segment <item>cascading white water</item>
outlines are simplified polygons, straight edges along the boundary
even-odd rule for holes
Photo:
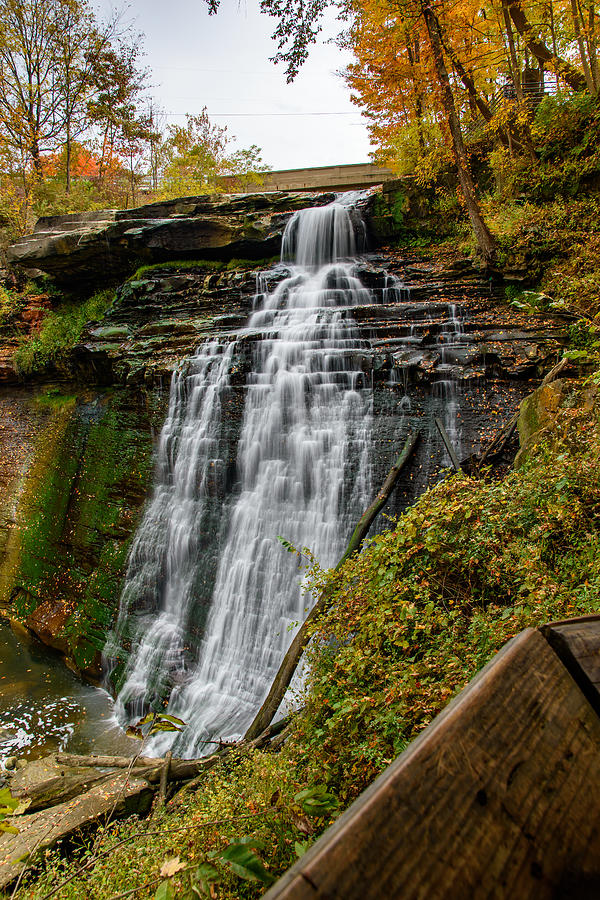
[[[117,656],[120,641],[131,637],[132,645],[125,672],[125,680],[118,698],[118,710],[123,718],[126,710],[138,717],[144,713],[146,704],[161,699],[170,680],[185,669],[187,628],[202,547],[203,517],[206,512],[207,482],[214,477],[214,468],[220,464],[219,430],[222,395],[227,388],[234,344],[222,345],[209,341],[189,362],[186,370],[173,375],[168,414],[160,436],[155,477],[156,485],[141,528],[137,532],[130,554],[117,624],[104,654],[110,659]]]
[[[218,461],[219,397],[226,388],[234,347],[207,346],[191,361],[197,372],[194,385],[183,374],[174,378],[168,417],[161,438],[158,484],[132,550],[117,629],[109,653],[125,638],[133,642],[118,700],[122,719],[156,701],[167,682],[174,684],[168,709],[189,724],[176,743],[177,753],[194,755],[209,738],[241,735],[260,706],[291,637],[290,626],[305,618],[309,598],[303,593],[295,561],[277,542],[279,534],[299,548],[308,546],[324,567],[333,564],[341,553],[348,533],[370,496],[369,449],[373,390],[360,365],[361,342],[352,319],[352,307],[373,299],[353,273],[354,235],[348,210],[340,204],[296,213],[286,229],[282,257],[295,260],[288,275],[271,293],[262,289],[248,324],[237,336],[237,344],[252,342],[253,351],[237,454],[238,487],[233,493],[207,621],[192,664],[183,661],[198,567],[202,567],[202,549],[196,536],[203,513],[206,471]],[[155,749],[162,749],[172,741],[172,735],[155,738]]]
[[[441,360],[438,370],[443,377],[432,384],[432,393],[435,406],[453,446],[459,457],[463,454],[460,424],[459,426],[460,410],[459,396],[460,385],[452,375],[452,367],[448,360],[450,348],[456,348],[464,338],[463,316],[459,307],[451,302],[448,306],[448,320],[443,324],[439,345]],[[450,457],[445,449],[445,461],[450,465]]]

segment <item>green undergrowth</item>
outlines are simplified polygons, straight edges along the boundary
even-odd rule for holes
[[[15,323],[31,299],[41,295],[56,296],[57,292],[55,287],[46,277],[28,281],[19,289],[0,284],[0,331],[5,334],[14,329]]]
[[[25,297],[0,285],[0,328],[9,324],[17,317],[27,302]]]
[[[40,330],[23,339],[14,356],[14,363],[19,374],[26,376],[39,373],[54,367],[60,368],[66,353],[76,345],[87,322],[101,320],[114,300],[114,290],[108,289],[97,292],[84,301],[63,299],[44,319]]]
[[[568,199],[558,199],[547,203],[500,201],[496,198],[487,199],[483,206],[486,220],[498,243],[498,263],[503,270],[520,273],[527,285],[548,298],[547,309],[553,301],[558,301],[561,307],[592,319],[600,313],[600,194],[591,193]]]
[[[55,850],[45,856],[39,877],[25,880],[18,897],[41,898],[62,883],[62,898],[108,897],[149,883],[136,896],[191,898],[194,878],[200,896],[247,899],[261,895],[272,878],[280,875],[406,746],[466,684],[505,642],[524,628],[600,610],[600,405],[593,388],[574,385],[556,416],[552,439],[529,450],[525,464],[502,480],[475,479],[459,474],[439,483],[338,572],[313,572],[315,591],[327,587],[332,602],[316,631],[310,652],[311,670],[292,733],[280,754],[256,751],[241,757],[230,756],[208,773],[196,791],[175,799],[157,818],[115,823],[68,857]],[[241,855],[258,861],[254,871],[230,863]],[[306,806],[306,793],[325,802]],[[90,867],[66,883],[80,865],[88,863]]]
[[[213,272],[230,271],[238,269],[266,269],[280,261],[278,256],[259,259],[232,259],[227,262],[216,260],[176,260],[144,265],[138,268],[136,272],[130,277],[129,281],[137,281],[149,276],[163,272],[198,272]]]

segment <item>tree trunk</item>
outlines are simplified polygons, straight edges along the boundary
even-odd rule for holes
[[[354,552],[358,550],[367,534],[372,523],[380,510],[386,503],[402,470],[414,451],[420,436],[418,432],[410,432],[403,449],[389,473],[380,491],[374,501],[362,515],[351,537],[345,553],[335,567],[337,571]]]
[[[36,181],[43,181],[43,169],[41,159],[41,155],[37,138],[34,138],[31,143],[30,150],[29,149],[31,160],[33,165],[34,177]]]
[[[486,122],[490,122],[493,116],[492,111],[477,89],[474,81],[472,77],[464,68],[460,60],[451,47],[444,42],[443,47],[447,53],[457,74],[468,92],[470,103],[475,105]],[[506,145],[517,150],[523,149],[521,142],[521,135],[511,133],[510,125],[506,132],[500,128],[498,132],[501,142]],[[526,145],[532,145],[531,139],[530,135],[526,135]]]
[[[71,139],[70,128],[67,124],[66,141],[66,194],[70,194],[71,186]]]
[[[449,77],[443,57],[442,42],[439,22],[428,0],[421,0],[421,6],[433,55],[441,97],[452,141],[452,146],[460,185],[480,253],[486,266],[494,263],[496,247],[495,242],[482,216],[478,201],[474,182],[470,173],[467,155]]]
[[[578,46],[586,83],[591,94],[595,94],[594,85],[590,68],[587,57],[586,49],[582,32],[582,26],[579,7],[578,0],[571,0],[571,9],[574,31]]]
[[[312,635],[311,627],[327,608],[329,600],[329,591],[323,590],[315,605],[298,631],[287,652],[274,679],[268,695],[244,737],[244,741],[251,741],[259,735],[268,727],[281,703],[290,684],[304,651]],[[388,475],[381,490],[374,501],[361,517],[345,552],[335,568],[339,569],[352,553],[358,550],[372,522],[379,511],[385,504],[390,495],[402,469],[412,454],[419,438],[419,433],[410,433],[402,451]]]
[[[434,421],[438,431],[446,448],[455,472],[461,471],[461,465],[448,434],[441,419],[436,416]]]
[[[588,7],[588,19],[587,40],[588,52],[592,77],[594,85],[596,95],[600,88],[600,75],[597,56],[596,25],[596,18],[594,0],[590,0]]]
[[[533,55],[541,65],[547,64],[567,84],[576,91],[580,91],[586,88],[586,81],[584,75],[580,72],[569,62],[556,55],[541,41],[532,34],[532,27],[525,15],[521,6],[520,0],[508,0],[508,5],[511,18],[518,32]]]
[[[411,45],[410,35],[406,35],[406,44],[407,54],[412,71],[412,89],[416,120],[417,124],[417,134],[419,149],[422,154],[425,155],[425,144],[423,128],[423,113],[422,90],[420,84],[417,80],[415,72],[415,67],[420,61],[420,50],[418,38],[414,39],[414,51]]]
[[[502,11],[509,52],[510,67],[517,99],[520,104],[524,104],[524,97],[522,88],[520,67],[517,56],[512,26],[508,8],[508,0],[502,0]]]
[[[554,12],[552,0],[548,4],[551,37],[552,39],[552,51],[555,56],[558,54],[557,48],[556,33]],[[555,72],[556,89],[558,93],[559,90],[559,85],[560,83],[559,76]]]

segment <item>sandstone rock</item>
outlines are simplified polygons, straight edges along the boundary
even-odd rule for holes
[[[521,403],[517,428],[518,426],[520,449],[515,461],[516,468],[523,464],[534,446],[544,439],[552,441],[555,432],[554,425],[556,416],[572,385],[568,379],[557,379],[537,389]]]
[[[288,218],[296,209],[324,204],[333,200],[333,194],[279,194],[263,195],[232,195],[216,199],[209,197],[193,197],[151,204],[132,210],[110,210],[39,218],[33,233],[23,237],[9,248],[8,255],[10,262],[29,270],[40,269],[61,281],[105,284],[107,280],[132,273],[141,260],[152,263],[172,259],[197,259],[265,258],[278,252],[283,231]]]

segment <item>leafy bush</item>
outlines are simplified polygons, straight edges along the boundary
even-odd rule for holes
[[[308,781],[318,772],[345,805],[359,793],[446,704],[508,639],[525,627],[600,610],[600,439],[595,415],[581,412],[581,399],[575,394],[560,415],[561,430],[552,447],[542,446],[522,468],[501,481],[481,482],[459,474],[430,490],[386,532],[373,539],[367,550],[324,580],[332,598],[330,612],[319,626],[311,656],[311,672],[304,715],[299,719],[296,741],[306,765],[303,774]]]
[[[110,199],[100,192],[96,183],[90,179],[80,178],[72,179],[70,192],[66,194],[66,182],[64,177],[47,177],[35,184],[32,202],[36,216],[59,215],[106,208],[110,203]]]
[[[495,199],[505,201],[511,198],[525,197],[530,201],[551,201],[559,197],[570,198],[576,196],[581,189],[593,184],[600,175],[600,101],[585,92],[572,97],[547,96],[538,107],[531,128],[532,139],[539,157],[534,161],[523,155],[516,154],[503,147],[496,148],[489,154],[489,162],[496,182]]]
[[[17,305],[15,296],[3,287],[0,285],[0,326],[6,324],[15,314],[17,310]]]
[[[59,364],[68,350],[75,346],[86,323],[90,321],[96,321],[102,318],[114,299],[114,293],[111,289],[98,292],[83,302],[71,300],[62,302],[56,309],[48,313],[44,320],[40,331],[25,339],[15,353],[14,364],[19,374],[30,375]]]

